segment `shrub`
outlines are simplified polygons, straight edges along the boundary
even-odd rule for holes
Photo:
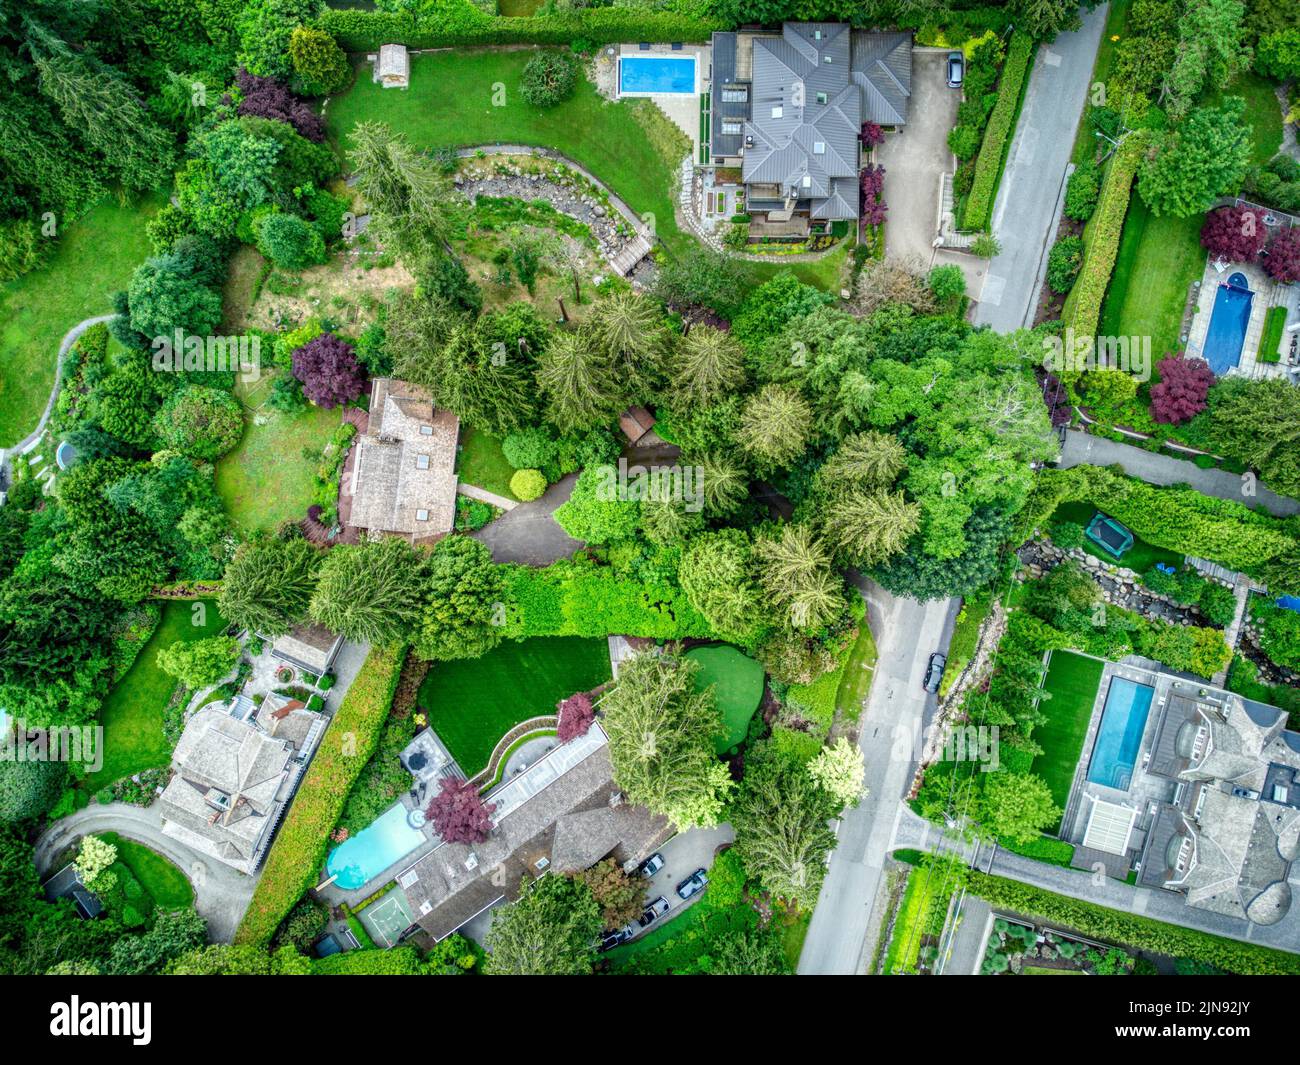
[[[286,122],[301,136],[315,143],[323,143],[325,136],[324,120],[317,115],[306,101],[293,95],[284,83],[270,77],[260,77],[242,69],[236,73],[235,81],[241,96],[237,111],[239,115],[265,118]]]
[[[1201,230],[1201,244],[1212,254],[1234,262],[1250,262],[1257,258],[1264,246],[1267,234],[1262,212],[1237,207],[1224,207],[1208,213]]]
[[[946,308],[955,308],[959,302],[966,294],[965,276],[957,264],[944,264],[932,268],[928,277],[928,284],[939,305]]]
[[[557,736],[561,744],[586,733],[594,720],[594,707],[590,696],[585,693],[577,693],[559,702],[557,709],[558,713]]]
[[[191,385],[173,393],[154,418],[154,430],[165,447],[181,452],[185,456],[206,461],[214,461],[231,451],[238,443],[243,431],[243,415],[240,403],[229,393],[218,389]]]
[[[1083,242],[1080,236],[1068,236],[1056,242],[1049,253],[1047,268],[1047,281],[1050,288],[1058,294],[1067,293],[1073,285],[1079,271],[1083,256]]]
[[[965,125],[958,125],[949,131],[947,138],[947,143],[951,153],[963,162],[974,157],[979,151],[981,139],[979,129],[973,126]]]
[[[326,95],[336,92],[346,84],[350,76],[350,68],[346,56],[329,33],[307,26],[300,25],[294,29],[289,42],[289,53],[296,78],[307,95]]]
[[[324,239],[319,229],[295,215],[281,212],[273,212],[265,215],[255,227],[257,249],[277,268],[288,271],[300,271],[309,266],[324,262],[326,258]]]
[[[972,242],[969,248],[970,252],[977,256],[990,259],[1001,253],[1001,244],[997,237],[990,233],[982,233]]]
[[[238,943],[267,944],[290,909],[312,885],[323,862],[329,840],[350,791],[377,746],[394,695],[406,650],[372,648],[361,670],[349,688],[321,742],[266,859],[263,871],[235,937]]]
[[[572,94],[576,78],[576,69],[572,61],[561,52],[539,52],[526,63],[521,76],[520,90],[525,99],[532,105],[542,108],[551,108]]]
[[[1263,262],[1266,273],[1275,281],[1282,283],[1289,283],[1300,281],[1300,227],[1293,227],[1278,234],[1268,245]]]
[[[1098,204],[1098,215],[1092,221],[1092,231],[1085,252],[1079,276],[1071,296],[1074,305],[1063,318],[1077,336],[1095,337],[1102,304],[1114,265],[1136,170],[1143,156],[1145,140],[1139,133],[1133,133],[1125,140],[1114,156],[1104,180]]]
[[[1203,616],[1215,626],[1223,628],[1227,627],[1234,618],[1236,610],[1236,596],[1232,590],[1216,582],[1207,581],[1198,603]]]
[[[510,488],[512,492],[519,500],[526,502],[537,499],[545,492],[547,485],[545,476],[538,469],[520,469],[513,474],[510,480]]]
[[[1064,214],[1073,220],[1084,222],[1090,219],[1095,210],[1100,190],[1100,180],[1098,170],[1095,164],[1089,161],[1082,164],[1068,178],[1064,210]]]
[[[558,443],[547,429],[540,427],[531,427],[508,434],[502,441],[502,449],[504,457],[516,470],[531,469],[539,469],[554,461],[558,448]]]
[[[997,101],[986,128],[976,164],[974,179],[964,212],[963,226],[968,229],[982,229],[988,225],[1002,165],[1005,146],[1013,130],[1013,121],[1019,102],[1021,90],[1034,51],[1034,42],[1025,34],[1017,30],[1012,36],[998,86]]]
[[[1053,522],[1050,531],[1050,535],[1053,542],[1057,547],[1067,550],[1082,547],[1085,539],[1085,531],[1083,526],[1075,522],[1063,521]]]

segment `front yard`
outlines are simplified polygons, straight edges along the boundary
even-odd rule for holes
[[[512,500],[516,498],[509,485],[510,480],[515,471],[503,454],[501,440],[473,427],[462,424],[456,474],[461,483],[477,487]]]
[[[557,702],[575,693],[594,689],[611,678],[607,639],[601,638],[560,637],[537,637],[522,642],[508,641],[479,658],[434,663],[420,688],[416,704],[468,777],[484,769],[496,744],[517,723],[539,716],[554,714]]]

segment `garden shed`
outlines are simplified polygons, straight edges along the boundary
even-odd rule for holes
[[[398,44],[382,45],[374,62],[373,80],[386,88],[394,87],[404,89],[408,88],[410,67],[409,56],[406,46]]]

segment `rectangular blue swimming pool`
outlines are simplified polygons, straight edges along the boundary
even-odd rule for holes
[[[364,829],[341,844],[329,853],[326,865],[327,874],[336,878],[335,882],[340,889],[349,890],[361,887],[426,842],[423,833],[408,823],[410,812],[401,803],[397,803]]]
[[[1222,375],[1238,364],[1244,343],[1250,318],[1254,294],[1249,290],[1247,278],[1239,272],[1231,275],[1226,284],[1221,282],[1217,291],[1203,348],[1203,355],[1215,375]]]
[[[1128,789],[1148,717],[1154,691],[1154,687],[1139,684],[1121,677],[1112,677],[1106,699],[1087,774],[1089,782],[1122,790]]]
[[[693,94],[696,90],[696,60],[694,56],[650,56],[625,55],[620,57],[619,96],[628,96],[666,94]]]

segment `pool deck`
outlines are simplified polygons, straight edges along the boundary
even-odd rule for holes
[[[619,97],[616,56],[667,58],[694,56],[696,63],[696,91],[691,93],[653,94],[649,95],[633,94],[630,98],[649,99],[689,138],[691,145],[690,160],[698,160],[700,151],[700,98],[702,93],[709,91],[712,75],[711,46],[685,43],[677,50],[672,49],[670,43],[652,43],[648,50],[641,49],[638,42],[603,47],[596,59],[597,87],[603,94],[615,99]]]
[[[1190,325],[1186,350],[1189,356],[1202,357],[1219,284],[1225,282],[1235,272],[1246,276],[1250,290],[1254,293],[1247,329],[1238,365],[1227,373],[1254,378],[1277,376],[1284,372],[1283,364],[1259,363],[1257,356],[1267,311],[1273,306],[1287,305],[1295,309],[1296,294],[1290,290],[1295,287],[1276,284],[1259,266],[1252,264],[1229,263],[1221,271],[1216,269],[1214,259],[1208,256],[1200,285],[1196,312]],[[1163,357],[1163,353],[1157,353],[1155,357]]]

